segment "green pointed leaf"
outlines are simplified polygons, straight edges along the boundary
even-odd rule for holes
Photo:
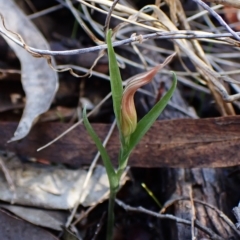
[[[127,154],[131,154],[130,153],[139,142],[156,120],[164,109],[172,96],[176,87],[177,83],[177,79],[175,74],[173,71],[173,83],[171,87],[168,92],[164,95],[160,101],[154,105],[152,109],[138,122],[136,130],[134,131],[130,137],[129,143],[127,151]]]
[[[91,137],[96,145],[100,153],[104,164],[106,169],[107,174],[109,179],[110,187],[116,188],[118,185],[117,175],[111,162],[108,154],[101,141],[92,127],[89,121],[88,120],[86,113],[86,109],[84,106],[83,113],[83,121],[86,129],[88,133]]]
[[[107,35],[108,55],[109,62],[110,80],[113,103],[113,106],[116,119],[118,128],[120,129],[121,108],[121,102],[123,91],[122,81],[116,57],[112,44],[111,37],[112,31],[110,30],[108,30]]]

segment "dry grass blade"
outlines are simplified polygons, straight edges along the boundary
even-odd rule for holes
[[[140,19],[147,21],[153,21],[153,26],[146,25],[140,24],[136,21],[134,22],[128,19],[121,19],[121,20],[135,24],[140,26],[144,25],[144,28],[151,30],[155,29],[155,31],[162,31],[160,32],[172,31],[176,32],[179,30],[175,26],[163,12],[154,5],[149,5],[145,7],[139,12],[133,9],[127,7],[120,4],[117,4],[115,7],[116,10],[132,15],[137,14]],[[239,95],[229,96],[225,88],[219,81],[220,79],[224,80],[221,75],[216,72],[199,57],[195,54],[188,42],[185,40],[173,39],[174,42],[181,52],[190,58],[193,63],[209,83],[209,81],[215,86],[210,88],[212,92],[215,92],[214,87],[218,88],[218,92],[222,95],[223,99],[230,102],[235,100],[239,98]],[[215,94],[216,96],[217,102],[219,102],[220,108],[223,115],[234,114],[231,107],[229,105],[227,106],[228,110],[224,110],[224,108]],[[102,0],[97,3],[112,7],[112,2],[106,0]],[[153,17],[142,12],[147,9],[152,9],[154,12]],[[92,5],[85,1],[79,0],[81,3],[86,4],[89,8]],[[95,11],[100,9],[94,6]],[[111,16],[116,17],[115,14]],[[91,2],[96,2],[95,0]]]
[[[70,0],[66,0],[66,2],[69,8],[74,16],[78,22],[88,35],[94,42],[99,44],[103,44],[104,42],[97,38],[87,26],[84,22],[79,16],[78,12],[77,11],[73,6]]]
[[[192,0],[194,1],[198,4],[200,5],[215,17],[219,23],[227,29],[233,36],[235,38],[239,41],[240,41],[240,38],[235,31],[230,28],[228,24],[224,21],[222,17],[218,14],[211,8],[206,4],[200,0]]]

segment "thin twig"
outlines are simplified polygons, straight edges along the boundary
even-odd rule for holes
[[[233,35],[230,33],[213,34],[211,33],[201,33],[194,31],[174,31],[166,32],[160,31],[162,32],[158,32],[149,34],[141,35],[141,37],[137,36],[133,36],[127,39],[122,40],[113,42],[113,46],[115,47],[120,46],[131,43],[137,43],[151,39],[169,39],[167,40],[176,39],[184,39],[207,38],[213,38],[217,39],[221,38],[230,37]],[[37,54],[56,56],[59,55],[71,55],[82,54],[90,52],[102,50],[107,48],[106,44],[96,46],[87,48],[61,51],[55,51],[39,49],[31,47],[28,46],[28,49]],[[14,42],[18,45],[24,48],[25,48],[24,43],[19,40],[15,38],[10,34],[0,29],[0,33],[2,34]],[[234,34],[240,34],[240,32],[238,32]],[[223,40],[225,39],[221,39],[219,40]],[[3,22],[3,17],[2,20]]]
[[[195,2],[200,5],[215,17],[221,25],[225,27],[234,37],[236,39],[239,41],[240,41],[240,38],[235,31],[232,30],[219,14],[216,12],[205,3],[200,0],[192,0]]]
[[[171,31],[173,32],[159,32],[150,34],[142,35],[141,36],[142,40],[147,41],[145,40],[154,39],[165,39],[169,40],[174,39],[192,39],[199,38],[197,39],[206,38],[210,38],[219,39],[223,41],[225,40],[220,38],[230,37],[233,35],[229,33],[214,34],[210,33],[202,34],[197,34],[193,31],[187,31],[189,32],[184,31],[182,31],[186,33],[181,34],[181,31],[177,32]],[[83,54],[85,53],[107,49],[107,45],[106,44],[102,44],[102,45],[91,47],[79,49],[60,51],[56,51],[37,49],[38,48],[29,47],[30,50],[36,53],[47,55],[55,56],[60,55],[70,55]],[[113,47],[121,46],[127,44],[134,42],[132,43],[139,43],[139,40],[140,41],[138,36],[134,36],[127,39],[122,40],[113,42]],[[4,32],[0,29],[0,33],[1,33],[8,37],[20,46],[23,47],[22,43],[14,38],[11,37]],[[237,34],[240,34],[238,31]]]
[[[166,219],[176,221],[177,223],[184,224],[190,226],[191,226],[191,221],[186,220],[175,216],[170,214],[162,214],[151,211],[146,209],[142,207],[132,207],[128,205],[117,199],[116,198],[116,203],[127,211],[139,212],[147,214],[161,219]],[[224,240],[223,238],[215,233],[210,229],[204,226],[198,221],[196,219],[195,223],[196,227],[197,227],[204,232],[208,234],[211,238],[211,239],[218,240]]]
[[[94,233],[94,237],[93,235],[92,240],[95,240],[103,226],[103,221],[106,215],[106,212],[104,212],[101,217],[99,223],[97,225],[96,229]]]
[[[109,10],[109,14],[108,12],[105,22],[105,24],[103,29],[105,33],[105,36],[108,30],[109,30],[109,26],[112,13],[114,9],[114,8],[118,2],[120,0],[114,0]]]
[[[77,223],[81,221],[89,215],[90,213],[91,212],[101,203],[107,199],[109,195],[109,191],[105,194],[103,194],[105,195],[101,197],[94,205],[89,207],[87,210],[80,214],[80,215],[72,224],[72,225],[76,225]]]
[[[0,74],[6,74],[4,75],[11,74],[21,74],[21,70],[13,69],[0,69]]]
[[[45,148],[49,146],[60,139],[71,131],[83,122],[83,119],[80,120],[65,131],[50,142],[43,146],[37,149],[37,151],[40,151]],[[105,98],[100,101],[95,107],[94,109],[90,111],[87,115],[87,117],[91,116],[105,101],[111,97],[111,91],[109,94],[105,96]]]
[[[198,18],[207,14],[208,14],[208,11],[207,10],[203,10],[203,11],[197,13],[187,18],[188,23],[189,22],[194,20]],[[223,7],[222,5],[218,5],[211,7],[213,10],[216,10]]]
[[[193,202],[198,203],[210,208],[211,209],[215,211],[222,220],[226,222],[235,233],[240,237],[240,233],[237,229],[236,227],[230,219],[221,211],[214,206],[210,204],[200,200],[196,199],[193,198]],[[176,202],[179,201],[185,200],[189,200],[189,197],[181,197],[172,199],[171,200],[166,202],[160,212],[162,215],[166,210],[168,208]]]
[[[48,14],[58,10],[64,8],[64,6],[60,4],[56,5],[38,12],[28,15],[27,18],[32,20],[37,18]]]

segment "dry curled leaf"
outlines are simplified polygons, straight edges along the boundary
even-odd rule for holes
[[[22,117],[16,131],[10,141],[15,141],[24,138],[29,132],[32,126],[39,116],[41,114],[47,111],[51,104],[58,87],[58,78],[57,73],[48,66],[46,59],[42,58],[35,58],[25,50],[12,41],[5,37],[6,41],[13,50],[19,59],[21,64],[21,70],[22,74],[21,78],[23,87],[26,95],[26,103]],[[28,18],[24,14],[15,3],[11,0],[6,1],[0,0],[0,13],[4,16],[6,27],[13,32],[20,34],[22,38],[26,41],[29,46],[44,49],[49,49],[48,43],[43,36]],[[5,32],[7,31],[1,23],[0,29]],[[13,37],[17,37],[13,33]]]
[[[7,210],[12,213],[21,218],[35,225],[44,227],[52,229],[59,231],[61,231],[63,226],[67,219],[67,215],[65,212],[61,211],[50,210],[44,209],[35,208],[20,206],[18,206],[10,204],[7,204],[3,203],[5,204],[0,204],[0,208]]]
[[[15,204],[19,204],[23,206],[31,206],[40,208],[55,209],[72,209],[78,201],[81,193],[84,195],[84,200],[82,204],[84,206],[89,206],[93,205],[105,196],[107,196],[109,189],[108,181],[105,169],[101,166],[96,167],[91,177],[87,186],[84,190],[82,189],[87,173],[87,171],[81,169],[75,170],[70,170],[60,166],[53,166],[35,165],[31,163],[23,163],[17,158],[13,158],[10,160],[3,159],[5,164],[13,181],[13,183],[16,189],[15,192],[11,191],[2,172],[0,170],[0,200],[7,202],[14,202]]]
[[[13,240],[16,239],[21,240],[26,239],[43,240],[41,239],[48,240],[59,240],[59,238],[55,237],[53,234],[42,228],[33,225],[25,221],[15,217],[5,211],[0,209],[0,222],[5,224],[0,224],[0,239],[9,239]]]

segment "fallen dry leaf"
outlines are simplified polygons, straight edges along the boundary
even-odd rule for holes
[[[49,109],[55,94],[58,87],[58,78],[57,73],[52,70],[48,65],[46,60],[42,58],[35,58],[25,50],[9,39],[3,36],[9,45],[13,50],[19,59],[21,64],[21,68],[22,76],[21,74],[22,83],[26,96],[26,103],[22,118],[21,119],[16,131],[10,141],[15,141],[24,138],[29,132],[32,126],[40,114],[44,113]],[[0,0],[0,13],[4,16],[6,27],[12,31],[21,35],[29,46],[43,49],[49,49],[48,43],[43,36],[33,24],[12,0],[4,1],[5,0]],[[1,30],[6,32],[1,23]],[[13,37],[17,38],[14,34]]]
[[[38,240],[59,240],[58,238],[54,236],[49,232],[42,228],[33,225],[27,222],[17,218],[4,211],[0,209],[0,222],[5,224],[0,224],[0,239],[8,240],[6,239],[16,240],[14,239],[21,240],[31,239]]]
[[[74,170],[70,170],[60,166],[52,166],[29,163],[23,163],[17,158],[11,158],[11,160],[4,161],[6,166],[15,186],[15,192],[12,192],[9,187],[2,172],[0,172],[0,200],[8,202],[13,202],[25,206],[29,206],[40,207],[50,209],[62,209],[64,210],[73,208],[78,201],[80,196],[87,171],[82,169]],[[83,192],[85,199],[82,204],[84,206],[89,206],[93,205],[108,194],[109,188],[108,179],[106,173],[105,168],[101,166],[97,166],[94,171],[87,186]]]
[[[28,207],[18,206],[7,204],[0,204],[0,208],[3,208],[13,213],[17,216],[35,225],[44,227],[52,229],[59,231],[61,231],[67,219],[67,213],[64,214],[62,211],[58,211],[42,209]]]

